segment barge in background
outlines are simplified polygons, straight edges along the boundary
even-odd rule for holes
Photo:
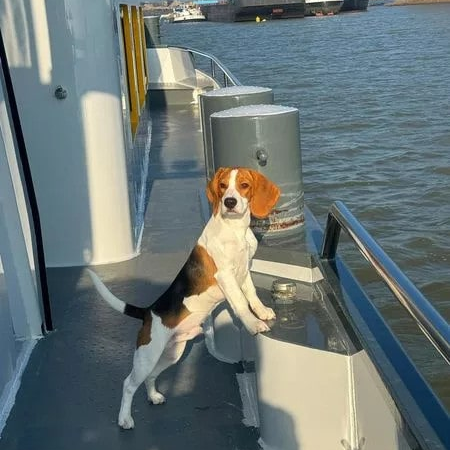
[[[323,1],[313,0],[305,0],[305,16],[314,16],[333,15],[339,13],[343,4],[343,0],[327,0]]]
[[[369,3],[369,0],[343,0],[343,3],[340,12],[361,11],[366,11],[368,7]]]
[[[159,388],[169,396],[167,406],[150,406],[141,391],[135,396],[133,412],[138,428],[127,433],[118,430],[116,419],[121,396],[121,382],[129,372],[138,323],[115,312],[100,300],[84,268],[90,264],[115,293],[140,307],[157,298],[172,282],[196,242],[210,213],[205,196],[206,168],[217,160],[204,158],[202,136],[198,103],[209,96],[232,103],[256,89],[245,89],[215,57],[192,49],[161,46],[145,48],[141,4],[133,1],[48,0],[42,8],[25,0],[7,0],[8,8],[0,7],[0,308],[0,450],[40,449],[126,448],[244,450],[321,450],[449,450],[450,416],[368,296],[336,252],[340,231],[344,230],[439,352],[429,357],[450,361],[449,325],[394,264],[341,202],[334,203],[324,232],[306,207],[295,233],[262,238],[251,271],[261,300],[276,307],[279,315],[270,332],[253,337],[248,335],[224,302],[204,325],[205,338],[190,343],[189,355],[162,375]],[[267,175],[277,167],[282,174],[280,186],[295,164],[277,166],[283,159],[278,149],[288,140],[299,142],[299,136],[279,127],[246,127],[246,133],[225,134],[225,144],[257,129],[273,139],[281,135],[274,149],[259,146],[226,158],[248,158],[248,165]],[[218,149],[215,122],[274,119],[273,113],[294,115],[296,108],[250,105],[250,109],[234,108],[212,114],[203,123],[203,131],[211,117],[214,153]],[[289,203],[273,212],[276,217],[290,208]],[[303,191],[297,190],[294,198],[303,200]],[[205,57],[207,64],[195,64]]]
[[[255,21],[258,16],[262,20],[296,18],[303,18],[305,15],[305,0],[236,0],[220,1],[216,3],[205,3],[200,0],[199,4],[208,21],[219,22],[232,22]]]

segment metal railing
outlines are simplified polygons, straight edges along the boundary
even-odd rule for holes
[[[331,206],[328,216],[321,252],[321,259],[331,260],[335,258],[341,230],[342,228],[355,244],[360,252],[370,263],[409,314],[415,321],[425,335],[440,353],[445,360],[450,364],[450,326],[400,269],[388,256],[362,225],[352,214],[342,202],[338,201]]]
[[[194,59],[196,67],[207,72],[208,70],[211,78],[224,87],[235,86],[240,86],[241,84],[237,78],[214,56],[206,52],[201,51],[186,47],[175,46],[177,47],[168,47],[171,48],[176,48],[190,54]],[[198,58],[203,58],[205,59],[199,61]]]

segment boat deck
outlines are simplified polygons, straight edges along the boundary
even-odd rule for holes
[[[116,313],[98,296],[83,267],[48,269],[49,285],[56,331],[39,341],[26,368],[16,402],[0,439],[0,450],[56,449],[60,450],[89,449],[109,449],[173,450],[177,448],[238,449],[257,450],[258,430],[242,425],[242,406],[236,378],[236,366],[218,361],[207,352],[203,338],[198,338],[189,345],[181,362],[164,372],[160,378],[159,388],[168,398],[167,404],[157,406],[148,404],[143,386],[136,393],[132,409],[136,427],[133,431],[123,431],[116,425],[123,380],[131,370],[132,356],[139,322]],[[130,261],[95,267],[96,271],[116,295],[138,305],[148,305],[166,288],[183,264],[200,233],[204,223],[199,195],[205,184],[201,135],[197,110],[195,105],[151,112],[153,127],[150,162],[149,200],[145,218],[145,228],[140,255]]]

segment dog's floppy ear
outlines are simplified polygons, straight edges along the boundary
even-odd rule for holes
[[[222,167],[217,170],[214,176],[208,184],[206,190],[207,198],[211,203],[213,207],[213,214],[216,215],[219,209],[220,202],[219,189],[219,180],[221,176],[227,169]]]
[[[252,170],[251,172],[254,182],[253,191],[253,195],[250,202],[250,209],[253,216],[260,219],[268,216],[280,197],[280,189],[274,183],[258,172]]]

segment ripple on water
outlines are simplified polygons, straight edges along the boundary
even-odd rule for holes
[[[433,172],[437,174],[442,175],[450,176],[450,166],[445,166],[441,167],[436,167],[432,169]],[[449,142],[449,146],[450,148],[450,144]]]

